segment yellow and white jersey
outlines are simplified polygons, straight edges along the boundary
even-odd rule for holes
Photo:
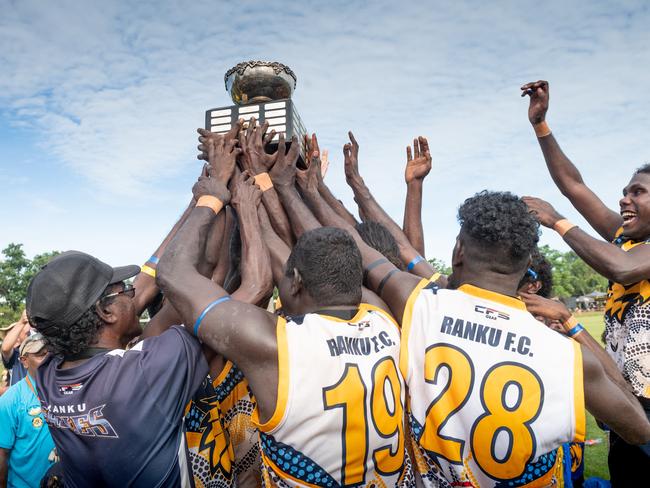
[[[409,389],[409,421],[415,456],[414,465],[425,486],[511,487],[562,486],[562,442],[584,441],[585,423],[581,351],[577,343],[556,333],[533,318],[520,300],[465,284],[457,290],[441,290],[424,279],[407,301],[402,326],[402,349],[400,367]]]
[[[298,486],[373,486],[378,487],[413,486],[413,475],[406,449],[407,438],[404,427],[404,382],[399,372],[400,333],[396,323],[384,311],[363,303],[357,311],[327,311],[286,319],[279,318],[277,331],[279,366],[278,403],[270,421],[259,425],[262,454],[262,481],[265,486],[291,487]],[[257,410],[253,414],[254,421],[258,421]]]

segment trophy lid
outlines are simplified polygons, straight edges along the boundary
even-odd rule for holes
[[[295,74],[289,67],[277,62],[255,61],[247,61],[238,64],[226,72],[224,79],[226,89],[230,94],[234,103],[238,105],[265,102],[274,100],[291,98],[296,85],[297,79]]]

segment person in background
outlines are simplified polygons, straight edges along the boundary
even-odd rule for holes
[[[35,391],[34,380],[38,366],[44,361],[47,352],[43,338],[40,334],[33,334],[23,341],[19,349],[19,361],[28,373],[22,380],[10,387],[0,400],[0,487],[14,487],[18,488],[29,487],[37,487],[42,477],[54,462],[54,445]]]
[[[0,347],[3,365],[5,369],[9,371],[9,386],[16,384],[26,376],[27,372],[19,360],[19,347],[29,334],[31,329],[24,310],[19,321],[18,321],[3,329],[8,331]]]
[[[650,236],[650,165],[646,164],[637,170],[623,189],[618,211],[610,209],[584,181],[578,169],[563,152],[545,120],[549,105],[549,83],[541,80],[521,86],[522,96],[530,96],[528,118],[534,130],[551,177],[561,192],[604,240],[593,237],[563,217],[548,203],[537,198],[523,197],[526,203],[542,225],[554,229],[575,252],[591,267],[609,280],[608,297],[605,309],[605,340],[607,352],[614,360],[650,419],[650,322],[649,318],[650,296]],[[630,444],[612,431],[608,462],[613,486],[633,486],[646,482],[648,461],[650,461],[650,443],[640,446]]]

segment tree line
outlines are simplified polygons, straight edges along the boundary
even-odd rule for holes
[[[0,259],[0,326],[17,320],[23,310],[27,287],[32,278],[42,266],[59,253],[58,251],[51,251],[38,254],[30,259],[26,256],[22,244],[10,243],[3,250]],[[545,245],[539,249],[547,260],[551,263],[553,271],[553,295],[562,298],[585,295],[594,291],[604,292],[607,288],[607,280],[592,269],[572,251],[562,252]],[[429,260],[442,274],[449,274],[452,269],[441,260],[434,258]]]

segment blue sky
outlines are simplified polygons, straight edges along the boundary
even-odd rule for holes
[[[351,193],[343,179],[341,148],[351,128],[361,144],[360,171],[381,203],[401,223],[403,210],[405,146],[417,135],[428,136],[435,165],[425,184],[424,219],[428,256],[448,261],[457,231],[456,210],[463,199],[484,188],[545,197],[570,219],[584,223],[552,184],[526,116],[527,101],[518,97],[521,83],[542,78],[551,81],[551,105],[548,122],[568,155],[575,161],[589,185],[615,210],[622,190],[634,169],[649,160],[650,12],[645,2],[313,2],[223,2],[217,1],[57,2],[0,0],[0,244],[23,242],[29,255],[48,250],[82,249],[114,264],[141,263],[157,246],[189,200],[191,185],[201,168],[195,157],[196,132],[207,108],[230,104],[222,82],[225,70],[247,59],[277,60],[290,66],[299,77],[294,99],[307,128],[318,133],[322,147],[329,148],[332,162],[327,179],[336,194],[352,207]],[[547,230],[541,241],[566,250],[561,240]]]

